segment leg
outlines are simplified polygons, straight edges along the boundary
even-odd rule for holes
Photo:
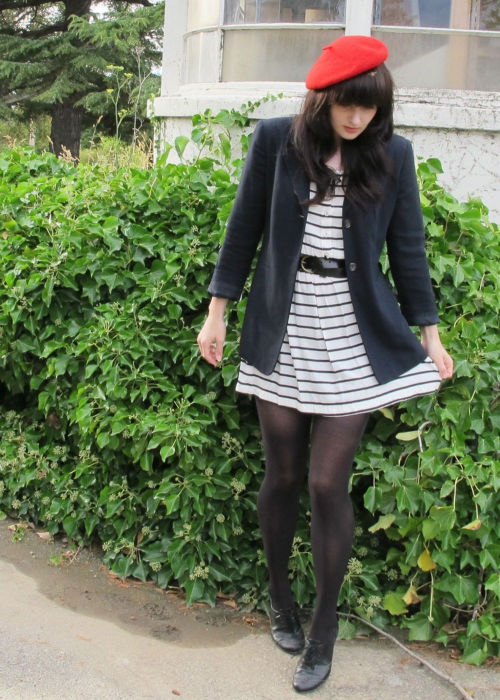
[[[368,419],[368,413],[344,417],[315,417],[312,429],[309,486],[311,502],[311,538],[316,580],[317,599],[309,637],[320,642],[329,642],[336,637],[337,616],[336,612],[338,596],[351,550],[354,526],[353,510],[348,488],[353,459]]]
[[[288,564],[298,513],[300,490],[305,476],[310,427],[310,417],[291,408],[280,406],[257,398],[256,402],[263,440],[266,462],[266,472],[258,495],[257,506],[260,526],[269,567],[270,589],[271,600],[275,608],[289,608],[294,605],[288,576]]]

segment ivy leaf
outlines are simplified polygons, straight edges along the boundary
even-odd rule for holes
[[[382,516],[381,516],[375,524],[368,528],[369,532],[373,533],[381,529],[386,529],[390,527],[397,517],[393,514],[387,514]]]
[[[179,158],[182,158],[185,149],[189,142],[188,138],[184,136],[179,136],[175,139],[174,146]]]
[[[485,662],[488,655],[487,648],[487,642],[481,638],[474,637],[466,639],[463,655],[460,658],[460,662],[478,666]]]
[[[396,434],[396,439],[398,439],[402,441],[411,441],[418,438],[419,434],[419,430],[416,431],[400,432]]]
[[[433,632],[434,632],[432,624],[425,613],[417,613],[405,623],[409,631],[409,641],[430,641],[433,637]]]
[[[379,501],[379,490],[375,486],[371,486],[366,489],[364,496],[364,505],[367,510],[372,513],[374,512],[376,508]]]
[[[134,561],[132,557],[126,557],[122,555],[118,555],[118,556],[113,563],[111,568],[113,572],[123,579],[128,577],[134,564]]]
[[[160,450],[160,455],[162,460],[165,461],[170,457],[174,455],[175,453],[175,445],[173,444],[165,444]]]
[[[419,603],[421,599],[420,599],[414,586],[410,585],[407,591],[402,598],[407,605],[411,605]]]
[[[383,603],[383,609],[387,610],[393,615],[401,615],[407,613],[407,607],[401,595],[395,592],[390,592],[385,595]]]
[[[210,572],[215,580],[219,582],[224,581],[231,581],[231,578],[227,574],[223,567],[217,564],[210,563]]]
[[[475,531],[480,529],[482,522],[479,518],[475,520],[462,527],[462,529]]]
[[[426,549],[418,556],[417,564],[421,570],[426,571],[430,571],[436,568],[437,564],[433,560],[428,550]]]
[[[356,626],[349,620],[343,617],[339,618],[339,638],[344,639],[352,639],[355,637],[357,630]]]
[[[186,603],[189,607],[189,605],[203,597],[204,590],[204,586],[202,581],[198,578],[193,580],[189,579],[185,580],[184,586],[186,593]]]
[[[462,605],[466,603],[473,604],[477,602],[479,595],[479,589],[477,579],[471,576],[466,576],[453,572],[451,573],[444,573],[435,583],[436,589],[443,592],[448,592],[452,594],[458,604]]]
[[[487,580],[485,584],[485,589],[493,591],[500,601],[500,573],[493,573]]]

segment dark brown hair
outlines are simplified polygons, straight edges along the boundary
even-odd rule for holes
[[[384,146],[393,134],[393,80],[387,68],[382,64],[376,68],[346,80],[319,90],[311,90],[307,93],[301,112],[294,118],[291,133],[292,143],[311,181],[315,182],[317,191],[310,203],[322,201],[332,188],[332,171],[325,163],[333,154],[336,147],[335,136],[330,118],[330,107],[334,104],[346,106],[378,107],[376,114],[365,130],[353,141],[341,139],[341,157],[346,187],[346,196],[355,203],[364,206],[368,200],[375,201],[381,194],[380,178],[390,173],[390,167],[385,152]]]

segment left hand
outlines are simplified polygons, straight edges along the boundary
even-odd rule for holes
[[[421,328],[422,338],[421,342],[423,347],[427,354],[436,365],[440,375],[441,379],[447,379],[453,377],[453,359],[445,349],[442,344],[436,326],[430,326]]]

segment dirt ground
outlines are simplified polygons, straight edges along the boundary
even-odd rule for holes
[[[202,604],[186,608],[182,595],[175,591],[162,591],[149,584],[117,579],[102,566],[99,550],[83,549],[72,556],[65,541],[49,541],[31,528],[17,541],[12,520],[0,521],[0,624],[0,698],[7,700],[62,700],[67,698],[152,699],[180,696],[192,700],[270,700],[297,697],[290,685],[297,658],[286,656],[269,641],[267,618],[235,609],[231,600],[222,600],[213,608]],[[438,700],[461,697],[458,691],[385,639],[368,637],[337,642],[332,677],[314,693],[315,700],[334,697],[361,700],[426,700],[433,695]],[[448,651],[434,645],[412,644],[412,648],[466,687],[474,700],[500,700],[500,666],[492,663],[478,669],[455,662]]]
[[[10,562],[23,573],[35,580],[39,591],[50,600],[73,611],[115,623],[128,631],[166,641],[179,642],[188,646],[232,644],[254,628],[265,629],[266,620],[260,615],[245,614],[234,609],[231,601],[222,602],[213,608],[205,604],[196,604],[187,609],[182,595],[174,590],[166,591],[158,589],[151,583],[144,583],[130,579],[123,581],[110,572],[102,563],[99,549],[82,548],[74,557],[64,555],[69,552],[64,540],[48,541],[37,535],[37,530],[27,529],[21,539],[17,541],[11,528],[15,527],[14,521],[7,520],[0,523],[0,558]]]

